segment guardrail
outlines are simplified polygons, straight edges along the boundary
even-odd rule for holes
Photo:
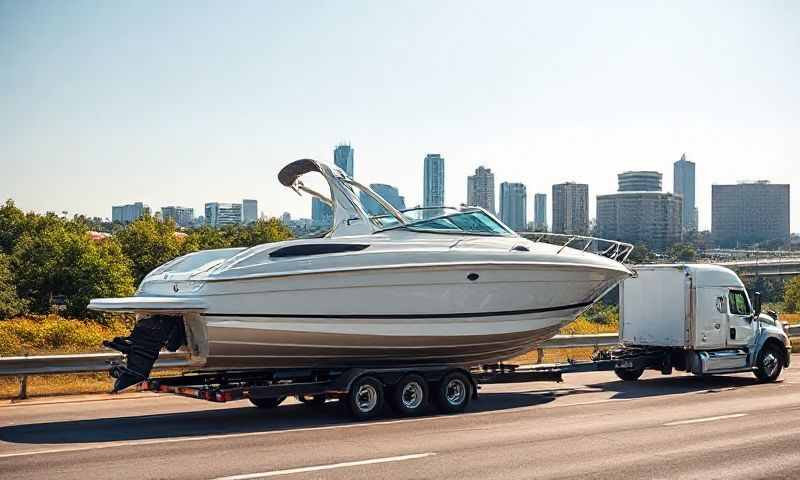
[[[19,398],[27,398],[27,376],[32,375],[69,374],[81,373],[104,372],[109,369],[112,362],[120,362],[124,359],[121,353],[93,353],[83,354],[32,356],[0,357],[0,377],[5,376],[20,377],[20,387]],[[537,350],[537,361],[541,364],[544,349],[568,348],[608,347],[618,345],[618,333],[605,333],[589,335],[557,335],[541,344]],[[153,367],[154,370],[165,369],[187,368],[192,366],[188,354],[180,352],[162,352]],[[800,337],[800,324],[789,326],[789,337]]]

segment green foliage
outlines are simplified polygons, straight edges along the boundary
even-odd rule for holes
[[[792,313],[800,312],[800,276],[795,276],[784,284],[784,304],[787,312]]]
[[[762,302],[767,303],[783,302],[784,290],[784,282],[781,278],[757,276],[740,276],[752,299],[755,292],[761,292]],[[782,311],[782,308],[777,309]]]
[[[216,229],[206,226],[195,229],[189,232],[182,248],[183,254],[199,250],[239,247],[250,247],[271,242],[287,240],[292,238],[292,233],[279,219],[272,218],[270,219],[259,219],[253,224],[245,226],[237,225],[226,226],[220,229]]]
[[[128,296],[133,294],[135,285],[150,271],[180,255],[199,250],[233,247],[247,247],[291,238],[291,233],[278,219],[260,220],[252,225],[227,227],[222,229],[200,228],[181,236],[177,235],[174,223],[159,221],[149,216],[141,218],[129,225],[112,224],[78,215],[68,220],[51,213],[40,215],[22,212],[10,199],[0,207],[0,318],[9,318],[29,311],[43,314],[49,312],[54,299],[63,297],[67,315],[84,318],[88,313],[86,306],[91,298]],[[89,230],[114,231],[114,237],[99,241],[92,240],[88,234]]]
[[[10,266],[10,258],[5,253],[0,253],[0,319],[10,318],[27,312],[28,302],[18,297]]]
[[[59,352],[64,353],[97,351],[102,344],[102,340],[128,334],[130,330],[126,323],[117,319],[113,320],[106,325],[102,325],[95,322],[67,319],[52,315],[42,317],[32,318],[19,318],[0,322],[0,355],[15,355]]]
[[[34,228],[22,234],[14,248],[11,262],[17,284],[17,290],[20,295],[30,300],[32,312],[48,313],[53,296],[63,295],[67,313],[74,316],[83,316],[87,314],[86,307],[90,299],[95,297],[124,296],[133,294],[133,284],[129,263],[118,244],[111,238],[96,243],[90,239],[85,228],[78,224],[59,219],[55,221],[41,216]]]
[[[697,252],[693,245],[686,243],[680,243],[672,246],[668,249],[667,254],[671,261],[678,262],[691,262],[695,260]]]
[[[655,257],[649,249],[645,244],[636,244],[627,259],[627,263],[636,264],[649,263],[653,261]]]
[[[114,237],[119,243],[125,256],[132,262],[135,284],[139,284],[148,273],[161,265],[175,258],[181,254],[181,242],[175,235],[175,224],[171,222],[161,222],[149,216],[144,216],[133,222],[124,229],[116,233]]]

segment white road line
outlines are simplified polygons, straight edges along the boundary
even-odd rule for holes
[[[743,417],[749,415],[746,413],[737,413],[739,414],[734,414],[718,416],[701,418],[679,421],[671,422],[663,424],[663,426],[674,426],[708,422]]]
[[[335,464],[323,465],[304,467],[282,470],[221,477],[214,480],[250,480],[277,476],[311,472],[357,466],[383,463],[404,461],[428,457],[436,454],[433,452],[414,454],[407,455],[364,460],[339,463]]]

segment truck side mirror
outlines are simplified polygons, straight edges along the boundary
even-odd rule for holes
[[[762,306],[761,296],[760,292],[755,292],[754,297],[754,318],[758,318],[761,314]]]

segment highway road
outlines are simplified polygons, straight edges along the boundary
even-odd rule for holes
[[[415,478],[499,479],[522,478],[800,478],[800,369],[787,370],[778,384],[756,384],[752,375],[721,376],[704,379],[682,375],[663,377],[657,372],[647,373],[640,382],[622,383],[610,372],[567,375],[565,383],[534,383],[486,386],[466,414],[405,419],[393,417],[366,423],[352,423],[332,401],[319,410],[292,402],[271,411],[258,410],[245,401],[222,404],[150,393],[53,399],[0,404],[0,479],[127,479],[166,478],[175,479],[332,478],[336,479]],[[794,355],[793,363],[800,366],[800,355]]]

